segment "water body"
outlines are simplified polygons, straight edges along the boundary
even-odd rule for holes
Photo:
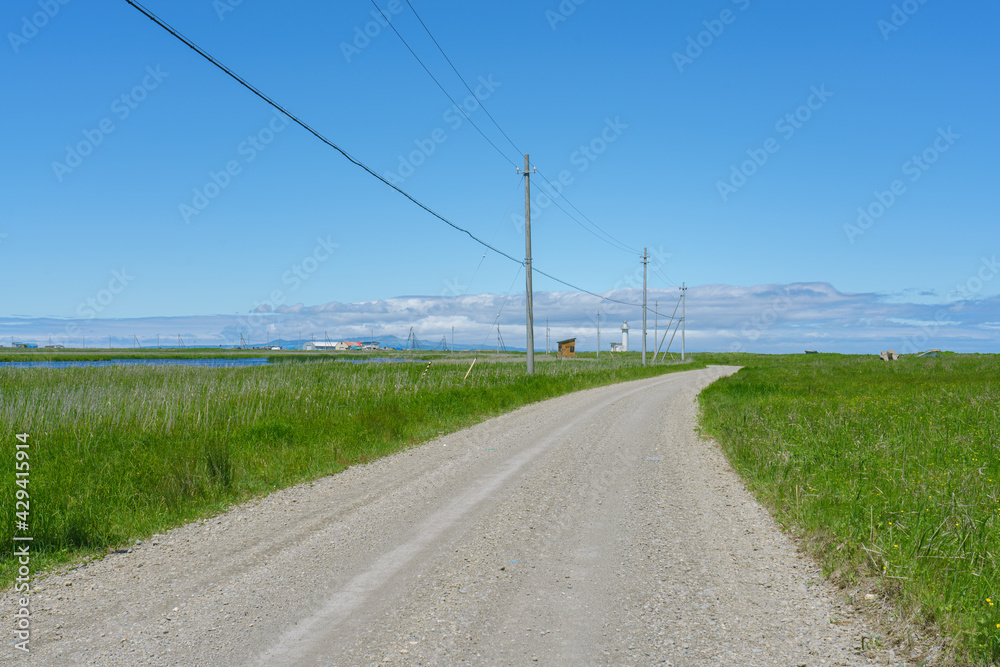
[[[60,368],[122,366],[189,366],[212,367],[254,367],[272,365],[267,358],[208,358],[170,359],[112,359],[101,360],[27,361],[10,361],[0,362],[0,367],[31,368]],[[371,358],[349,359],[338,358],[329,360],[321,359],[314,360],[326,362],[331,361],[356,364],[410,362],[422,363],[421,360],[398,358]],[[282,363],[304,363],[299,360],[289,360]],[[308,364],[314,361],[308,359]]]
[[[86,367],[127,366],[190,366],[213,367],[237,367],[260,366],[268,365],[269,361],[265,358],[207,358],[203,359],[191,358],[189,359],[126,359],[43,361],[16,361],[0,362],[0,367],[33,368],[63,368]]]

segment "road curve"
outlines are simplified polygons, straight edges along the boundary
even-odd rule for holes
[[[742,486],[715,444],[695,435],[697,392],[735,367],[712,367],[580,392],[532,405],[394,456],[242,505],[220,516],[156,536],[131,550],[37,582],[29,657],[6,645],[3,656],[35,665],[519,665],[875,665],[858,652],[863,625]],[[8,628],[14,606],[9,593],[0,611]]]

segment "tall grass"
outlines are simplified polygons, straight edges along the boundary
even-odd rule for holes
[[[716,355],[713,360],[744,364],[742,372],[712,385],[701,394],[702,424],[721,444],[735,467],[782,519],[821,539],[826,564],[850,577],[875,576],[912,614],[938,624],[966,660],[995,665],[1000,659],[1000,411],[1000,358],[992,355],[945,355],[936,359],[907,357],[887,364],[876,357]]]
[[[639,367],[632,359],[610,357],[602,362],[539,362],[534,377],[525,377],[523,364],[479,362],[466,381],[467,363],[434,362],[424,375],[425,364],[398,363],[357,365],[332,362],[240,368],[129,366],[52,369],[0,368],[0,439],[0,524],[0,585],[11,583],[15,565],[11,548],[14,523],[15,433],[30,434],[30,534],[34,537],[32,566],[41,566],[108,549],[213,512],[242,499],[344,469],[471,424],[517,406],[583,388],[693,367]]]

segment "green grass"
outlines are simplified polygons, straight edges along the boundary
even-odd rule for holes
[[[122,349],[74,348],[52,349],[38,348],[34,349],[14,348],[4,348],[0,355],[0,362],[37,361],[98,361],[110,359],[179,359],[244,358],[264,358],[282,353],[258,350],[228,350],[217,348],[151,349]]]
[[[241,500],[341,470],[414,445],[528,403],[585,388],[696,367],[701,365],[640,367],[632,358],[605,356],[599,362],[538,360],[535,377],[526,377],[523,364],[480,358],[467,380],[462,380],[472,359],[426,364],[285,363],[253,368],[219,368],[140,366],[50,369],[0,368],[0,539],[0,586],[12,583],[16,564],[13,555],[16,433],[29,433],[32,571],[111,549],[222,509]]]
[[[942,629],[962,663],[997,664],[1000,660],[1000,398],[1000,358],[994,355],[943,355],[937,358],[904,357],[890,364],[871,356],[809,355],[768,356],[742,355],[700,355],[705,362],[743,364],[744,370],[707,388],[700,396],[703,428],[719,441],[737,472],[781,520],[811,538],[828,568],[848,580],[875,577],[903,610]]]

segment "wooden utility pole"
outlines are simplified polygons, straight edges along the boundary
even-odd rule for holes
[[[530,209],[530,175],[532,171],[529,164],[529,155],[525,154],[524,171],[518,170],[518,173],[523,173],[525,178],[525,234],[526,256],[525,262],[526,280],[526,318],[527,340],[527,375],[534,375],[533,311],[532,269],[531,256]]]
[[[686,283],[682,282],[682,315],[681,319],[682,333],[682,340],[681,344],[682,346],[681,359],[682,363],[685,359],[685,344],[686,322]]]
[[[596,357],[599,358],[600,346],[600,313],[598,310],[597,315],[597,352]]]
[[[648,251],[645,246],[642,258],[643,268],[643,300],[642,304],[643,314],[642,339],[642,353],[641,357],[643,366],[646,366],[646,348],[647,312],[647,277]]]

